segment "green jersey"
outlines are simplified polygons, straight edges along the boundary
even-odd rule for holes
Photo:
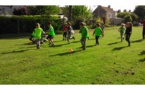
[[[54,28],[51,26],[50,25],[47,33],[47,34],[53,36],[55,36]]]
[[[88,30],[89,29],[85,26],[80,29],[81,35],[83,37],[89,37]]]
[[[43,31],[43,29],[41,28],[35,28],[34,31],[35,35],[34,33],[34,36],[36,39],[41,39],[41,35]]]
[[[122,27],[120,27],[120,32],[124,33],[123,32],[125,31],[125,27],[120,26]]]
[[[95,36],[101,36],[101,30],[103,30],[99,27],[98,27],[96,28],[95,29]]]
[[[34,32],[30,35],[35,38],[35,34]]]

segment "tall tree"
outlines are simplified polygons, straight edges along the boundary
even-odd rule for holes
[[[83,6],[72,6],[72,20],[80,19],[87,20],[87,19],[92,17],[92,15],[91,10],[87,8],[88,7],[81,5]],[[69,8],[68,10],[69,6],[65,6],[64,11],[65,16],[68,16],[68,12]]]
[[[139,18],[140,19],[141,19],[145,18],[145,5],[138,5],[137,7],[136,5],[134,12]]]
[[[138,17],[135,13],[129,12],[121,12],[117,14],[117,17],[123,18],[126,22],[128,20],[131,21],[138,21]]]

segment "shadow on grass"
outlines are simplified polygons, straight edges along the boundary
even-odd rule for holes
[[[124,49],[123,48],[129,47],[127,46],[123,46],[121,47],[117,47],[112,50],[112,51]]]
[[[139,55],[144,55],[145,53],[144,49],[142,52],[141,51]]]
[[[15,51],[16,50],[9,52],[4,52],[0,54],[6,54],[15,53],[19,53],[24,52],[29,50],[23,50]]]
[[[96,45],[89,45],[87,46],[86,47],[86,48],[90,48]]]
[[[74,53],[82,51],[83,50],[76,50],[78,51],[68,52],[60,53],[53,55],[49,55],[52,56],[62,56],[71,54],[75,54]]]
[[[81,41],[72,41],[74,42],[70,42],[73,43],[77,43]]]
[[[140,40],[130,41],[133,43],[142,42],[144,40],[142,39],[138,39]]]
[[[114,43],[110,43],[107,45],[112,45],[120,43],[121,42],[112,42]]]
[[[145,62],[145,57],[144,59],[140,59],[139,62]]]
[[[60,47],[64,45],[68,45],[68,43],[64,43],[66,44],[60,44],[52,46],[51,45],[48,47]]]

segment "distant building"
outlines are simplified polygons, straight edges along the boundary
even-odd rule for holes
[[[16,10],[19,9],[23,8],[27,11],[25,12],[28,13],[27,7],[25,6],[14,6],[10,5],[12,6],[1,5],[0,8],[0,15],[13,15],[13,12],[16,8]]]
[[[122,23],[122,18],[118,18],[116,17],[117,13],[117,12],[112,9],[110,5],[107,6],[109,7],[105,7],[100,5],[93,11],[93,17],[97,17],[104,18],[104,17],[110,21],[110,24],[117,25]],[[117,11],[120,12],[120,11],[121,10]]]
[[[114,18],[115,18],[116,14],[116,12],[112,9],[110,5],[107,6],[109,7],[105,7],[100,5],[93,11],[93,16],[96,17],[102,17],[100,18],[106,17],[107,19]]]

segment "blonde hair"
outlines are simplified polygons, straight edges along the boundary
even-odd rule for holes
[[[81,22],[80,25],[85,26],[87,24],[85,22]]]
[[[131,28],[133,26],[132,22],[128,22],[126,23],[130,25]]]
[[[36,23],[36,27],[40,28],[40,23]]]

